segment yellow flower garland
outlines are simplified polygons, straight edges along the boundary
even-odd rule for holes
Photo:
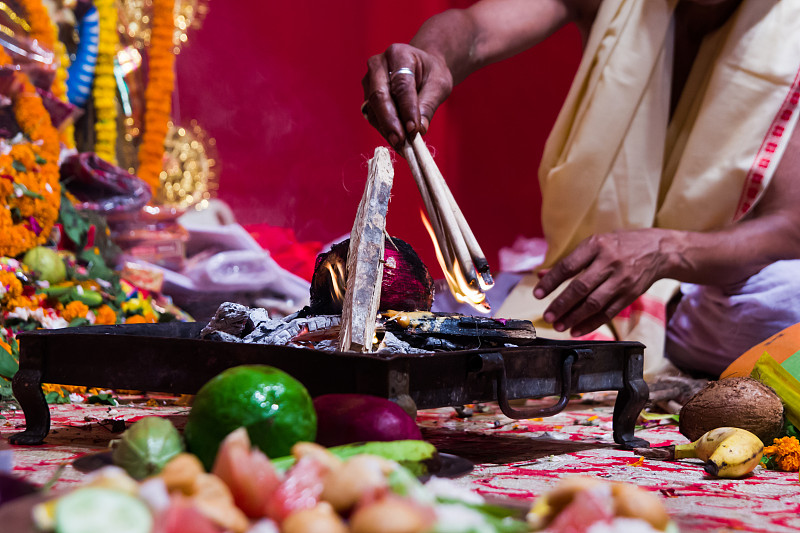
[[[175,57],[173,52],[174,20],[174,0],[153,0],[153,8],[148,73],[149,78],[145,92],[144,132],[138,154],[139,160],[138,176],[149,184],[155,198],[160,185],[160,175],[163,169],[164,145],[171,113],[171,100],[174,87],[174,65]]]
[[[101,158],[113,164],[117,162],[116,153],[117,125],[116,80],[114,74],[114,62],[119,42],[117,31],[117,12],[114,0],[95,0],[94,4],[99,14],[99,41],[93,93],[93,99],[96,112],[95,132],[96,136],[94,151]]]
[[[14,114],[19,127],[32,143],[15,144],[7,154],[0,155],[0,199],[5,199],[6,208],[0,210],[0,255],[13,257],[46,242],[57,219],[60,202],[60,190],[58,160],[60,148],[59,137],[43,104],[34,87],[24,73],[17,71],[12,74],[21,87],[20,91],[12,96]],[[9,64],[13,61],[4,50],[0,49],[0,64]]]

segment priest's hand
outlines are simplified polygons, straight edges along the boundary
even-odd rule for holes
[[[425,134],[436,109],[449,96],[453,86],[453,78],[443,58],[410,45],[402,44],[393,44],[384,53],[371,57],[368,61],[368,70],[362,81],[364,100],[361,110],[363,115],[400,154],[407,134],[411,139],[416,133]]]
[[[534,296],[540,299],[546,297],[563,283],[569,282],[563,292],[553,300],[544,313],[544,320],[552,324],[557,331],[571,330],[573,336],[584,335],[605,324],[642,294],[657,280],[664,276],[670,254],[665,250],[668,231],[659,229],[641,229],[594,235],[584,240],[568,255],[543,275],[534,289]]]

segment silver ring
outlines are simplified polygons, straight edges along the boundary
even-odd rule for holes
[[[406,67],[402,67],[395,71],[389,73],[390,78],[393,78],[394,76],[399,74],[415,76],[414,71],[410,68]]]

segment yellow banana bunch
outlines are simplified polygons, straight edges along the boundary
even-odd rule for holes
[[[720,427],[707,432],[697,440],[689,444],[675,446],[674,459],[689,458],[698,458],[706,462],[704,468],[708,474],[723,478],[735,478],[742,477],[750,473],[759,463],[763,454],[763,443],[757,436],[747,430],[731,427]]]

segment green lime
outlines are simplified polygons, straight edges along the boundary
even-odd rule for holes
[[[59,283],[65,280],[67,274],[64,262],[58,253],[48,248],[39,246],[31,249],[24,255],[22,262],[31,270],[35,272],[40,280],[45,280],[52,284]]]
[[[212,467],[220,444],[227,435],[239,427],[245,427],[253,445],[258,447],[269,457],[279,457],[289,454],[292,446],[298,441],[314,441],[316,434],[317,420],[312,399],[303,385],[287,373],[267,365],[243,365],[227,369],[207,382],[197,393],[185,427],[184,434],[188,450],[198,456],[208,470]]]
[[[184,447],[180,435],[175,427],[168,419],[155,416],[148,416],[137,421],[125,431],[112,450],[112,463],[123,468],[132,477],[139,480],[159,473],[170,460],[183,451]]]

